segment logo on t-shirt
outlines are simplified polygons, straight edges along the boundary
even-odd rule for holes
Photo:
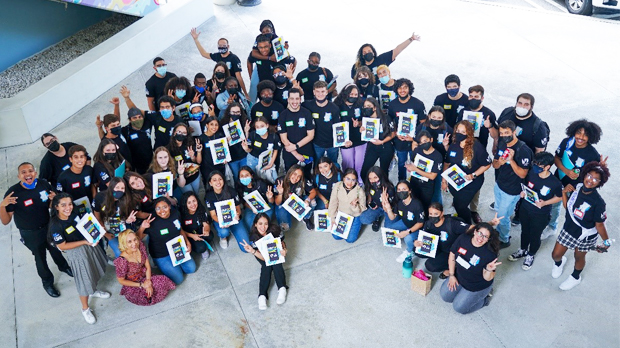
[[[49,197],[47,191],[44,190],[39,192],[41,201],[44,202],[46,202],[47,201]]]
[[[61,241],[62,240],[62,236],[60,234],[56,233],[54,233],[53,236],[54,241],[57,242]]]
[[[181,229],[181,227],[180,223],[178,219],[175,219],[173,222],[174,224],[177,229]]]
[[[85,176],[84,181],[85,186],[90,186],[91,180],[90,176]]]

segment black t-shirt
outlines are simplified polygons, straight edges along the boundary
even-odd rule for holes
[[[154,98],[155,110],[159,110],[158,101],[160,97],[164,95],[164,90],[166,83],[172,78],[177,76],[173,73],[167,72],[163,78],[159,78],[154,73],[145,84],[146,90],[146,96],[147,98],[151,97]]]
[[[605,222],[607,218],[606,213],[606,204],[597,190],[587,195],[580,190],[573,206],[572,212],[567,206],[565,221],[563,229],[575,238],[579,238],[582,233],[582,228],[589,229],[594,228],[597,222]],[[581,227],[574,223],[570,215],[573,215]],[[599,235],[595,234],[587,239],[590,240],[597,237]],[[573,192],[573,195],[578,193]]]
[[[281,146],[280,139],[278,135],[274,133],[268,133],[266,140],[256,134],[256,130],[251,130],[247,140],[248,146],[251,150],[250,154],[255,157],[259,159],[260,154],[270,149],[276,150],[280,150]]]
[[[523,179],[518,176],[514,171],[509,162],[506,163],[495,170],[495,180],[501,190],[510,195],[518,195],[522,191],[521,186]],[[532,156],[532,152],[522,141],[518,140],[514,145],[510,147],[515,153],[513,159],[520,168],[527,169],[531,168]],[[501,142],[498,146],[498,151],[494,157],[495,160],[499,159],[506,149],[506,144]]]
[[[423,130],[425,130],[429,132],[434,140],[433,147],[438,150],[442,157],[445,157],[446,151],[445,146],[444,148],[443,142],[444,138],[448,136],[448,134],[453,134],[453,128],[448,125],[448,124],[444,122],[443,130],[440,125],[440,127],[436,129],[426,125],[426,121],[417,126],[416,131],[416,135]]]
[[[303,199],[304,196],[308,196],[315,187],[314,182],[310,179],[306,179],[303,183],[303,190],[302,187],[302,182],[301,180],[294,184],[290,184],[289,189],[289,194],[295,193],[299,197]],[[285,176],[280,176],[276,181],[276,185],[274,185],[274,195],[279,195],[283,193],[277,192],[277,183],[280,182],[284,183]],[[287,197],[282,197],[283,201],[289,198]]]
[[[480,247],[476,247],[471,243],[472,236],[464,234],[456,239],[450,251],[456,256],[456,270],[455,274],[460,285],[467,290],[474,292],[485,289],[492,285],[493,280],[487,281],[483,276],[483,270],[487,264],[496,259],[498,255],[489,250],[489,246],[485,244]]]
[[[368,67],[372,71],[375,76],[375,80],[378,81],[377,75],[377,67],[381,65],[385,65],[389,66],[393,61],[392,57],[393,55],[393,50],[388,51],[377,56],[371,64],[366,64],[365,60],[363,66]],[[357,70],[354,63],[351,70],[351,78],[354,78],[355,74]]]
[[[115,173],[111,173],[105,168],[104,164],[100,162],[96,162],[93,167],[93,178],[96,182],[98,186],[98,191],[104,191],[107,189],[107,185],[110,181],[115,175]]]
[[[283,106],[285,109],[288,105],[288,99],[289,91],[293,86],[291,82],[287,81],[285,85],[281,86],[276,86],[276,88],[273,95],[273,100],[277,102]]]
[[[153,156],[153,151],[151,137],[151,130],[152,126],[146,118],[144,124],[140,130],[134,129],[131,125],[127,125],[122,128],[122,132],[123,136],[127,142],[127,144],[131,153],[131,163],[139,173],[144,173],[150,164]]]
[[[319,193],[329,201],[331,197],[332,190],[334,185],[342,180],[342,176],[340,172],[332,173],[332,177],[328,179],[320,173],[315,175],[315,184],[317,188]]]
[[[243,71],[240,59],[239,60],[238,56],[231,52],[229,52],[228,56],[224,57],[219,53],[211,53],[210,56],[214,62],[218,62],[223,61],[226,65],[230,71],[233,76],[238,72],[242,72]]]
[[[132,164],[132,160],[131,151],[128,145],[125,137],[121,134],[115,138],[111,138],[115,143],[117,146],[117,152],[119,152],[123,157],[127,163]],[[122,130],[121,128],[121,132],[122,134]]]
[[[307,68],[303,70],[297,75],[296,79],[299,83],[304,93],[304,100],[307,101],[314,100],[313,87],[315,82],[319,81],[323,81],[329,84],[334,77],[332,73],[329,69],[320,67],[315,71],[313,72],[307,69]],[[327,97],[331,102],[331,93]]]
[[[562,197],[562,185],[558,178],[550,174],[547,178],[542,178],[537,174],[532,171],[529,171],[527,176],[524,181],[524,185],[538,194],[538,198],[543,201],[549,200],[555,197]],[[549,215],[551,211],[551,205],[547,205],[541,208],[538,207],[528,202],[525,202],[521,205],[532,214],[536,214]]]
[[[300,107],[300,110],[296,112],[286,109],[282,112],[278,121],[278,128],[279,134],[287,134],[287,137],[290,143],[296,144],[308,135],[308,131],[315,129],[315,125],[310,111],[304,107]],[[310,156],[314,153],[313,144],[310,142],[296,150],[297,152],[303,155]]]
[[[209,224],[211,220],[207,212],[201,214],[197,212],[190,214],[189,212],[185,213],[181,212],[181,222],[182,228],[185,232],[195,234],[203,234],[203,222]]]
[[[278,65],[282,65],[287,66],[295,62],[295,58],[292,56],[285,58],[277,63],[269,60],[258,59],[252,56],[251,51],[248,58],[248,62],[252,64],[256,63],[256,67],[259,79],[259,81],[268,80],[275,82],[273,75],[273,68]]]
[[[151,196],[148,195],[146,190],[135,190],[136,195],[138,199],[137,210],[148,213],[153,213],[154,211],[153,200],[152,202]],[[150,181],[147,180],[146,186],[150,184],[148,182],[152,182],[152,178]]]
[[[179,123],[183,122],[181,118],[174,113],[172,115],[170,120],[164,119],[159,112],[145,112],[145,117],[153,126],[155,136],[155,140],[154,149],[161,146],[165,146],[169,144],[172,133],[173,128]]]
[[[555,152],[555,156],[560,159],[565,167],[570,163],[573,167],[574,172],[579,173],[580,169],[586,164],[592,161],[600,161],[600,155],[596,149],[590,144],[581,149],[576,147],[574,137],[563,139]],[[578,179],[573,180],[562,172],[556,169],[555,176],[559,178],[564,186],[571,184],[574,188],[578,183]]]
[[[473,157],[471,167],[469,167],[467,162],[463,158],[463,150],[458,143],[454,143],[449,146],[444,162],[449,164],[443,169],[446,170],[454,164],[455,164],[467,174],[471,174],[481,167],[492,164],[492,160],[483,146],[475,139],[473,150]],[[484,176],[484,172],[483,174],[475,178],[474,183],[478,180],[483,180]],[[473,185],[472,181],[469,185]]]
[[[438,173],[439,178],[441,174],[443,169],[443,157],[440,152],[436,150],[429,154],[424,153],[419,146],[412,151],[411,156],[411,161],[415,164],[415,159],[418,154],[424,157],[433,161],[433,165],[432,165],[430,173]],[[420,182],[421,180],[417,178],[412,176],[410,180],[416,180],[412,182]],[[428,183],[434,183],[429,178]]]
[[[44,179],[37,179],[37,183],[34,189],[27,189],[18,183],[10,187],[7,191],[4,196],[5,197],[12,193],[17,200],[15,204],[10,204],[5,208],[8,213],[13,212],[15,224],[19,230],[34,230],[45,226],[49,221],[49,208],[50,200],[48,195],[52,190],[51,185]]]
[[[226,200],[233,199],[235,203],[235,206],[239,206],[241,201],[236,191],[229,187],[225,186],[220,194],[216,194],[213,190],[209,190],[205,195],[205,200],[206,208],[210,211],[216,211],[215,203]]]
[[[278,124],[278,120],[280,115],[285,108],[282,104],[274,101],[268,106],[264,106],[261,102],[259,102],[253,105],[250,113],[252,121],[254,121],[259,117],[264,117],[269,120],[269,124],[274,126]]]
[[[514,122],[516,126],[516,136],[522,141],[535,153],[537,148],[546,148],[549,137],[548,131],[541,121],[538,131],[534,131],[534,124],[537,117],[533,111],[531,116],[523,120],[518,119],[515,112],[514,107],[510,107],[502,111],[497,122],[499,124],[506,120],[510,120]]]
[[[64,242],[70,243],[73,242],[81,241],[85,239],[76,227],[80,219],[76,214],[72,213],[67,220],[56,219],[50,223],[50,227],[49,227],[52,238],[55,245],[61,244]]]
[[[464,108],[468,106],[469,96],[463,93],[459,99],[455,100],[450,99],[447,93],[444,93],[437,96],[434,101],[434,105],[440,106],[444,109],[445,113],[445,119],[448,124],[452,127],[457,123],[457,116]]]
[[[457,218],[450,216],[444,216],[444,222],[438,227],[429,221],[424,222],[423,230],[431,234],[439,236],[438,251],[448,253],[456,239],[470,228],[470,225]]]
[[[115,213],[113,216],[109,216],[101,223],[105,224],[108,231],[116,236],[121,232],[131,227],[126,224],[124,220],[120,216],[120,210],[118,205],[118,201],[114,201],[115,208]],[[97,193],[92,204],[93,210],[97,212],[102,214],[106,209],[105,203],[106,191]]]
[[[262,197],[264,201],[268,203],[267,193],[268,189],[271,185],[268,184],[264,181],[255,177],[253,181],[253,186],[250,188],[244,185],[238,185],[241,187],[238,187],[240,198],[243,197],[256,190]],[[242,201],[245,203],[245,200]],[[273,188],[272,191],[273,193]]]
[[[40,164],[39,173],[39,178],[45,179],[52,185],[56,185],[59,174],[68,168],[72,165],[69,159],[68,149],[77,144],[70,142],[65,142],[60,144],[65,148],[65,155],[61,157],[55,155],[48,151],[46,153],[42,159]],[[87,159],[90,160],[91,158],[87,155]]]
[[[313,140],[313,143],[322,148],[333,148],[333,124],[340,122],[340,109],[333,103],[328,101],[324,107],[320,107],[314,100],[303,102],[303,106],[309,110],[314,120],[315,130],[315,136]]]
[[[488,143],[490,133],[488,128],[484,126],[484,121],[488,117],[492,127],[497,129],[498,127],[495,113],[485,106],[483,106],[478,112],[482,112],[483,116],[483,123],[480,127],[480,131],[478,136],[475,137],[480,141],[482,145],[486,148]],[[459,112],[456,121],[457,123],[463,120],[464,111],[471,111],[469,106],[467,106]]]
[[[413,197],[412,197],[410,202],[407,206],[402,200],[398,200],[396,207],[396,211],[400,218],[407,228],[412,228],[415,224],[419,223],[423,223],[425,216],[424,209],[420,201]]]
[[[417,121],[416,126],[422,123],[426,118],[426,112],[425,108],[424,103],[415,97],[411,96],[409,100],[406,103],[402,103],[398,98],[393,101],[389,104],[388,110],[388,114],[396,126],[398,125],[398,113],[402,112],[407,113],[413,113],[417,115]],[[396,136],[394,139],[395,149],[398,151],[411,151],[411,142],[407,141],[402,141]]]
[[[377,207],[382,209],[383,207],[381,200],[382,191],[383,191],[382,187],[377,188],[371,187],[369,191],[370,195],[370,199],[368,203],[370,207],[374,205]],[[394,187],[390,186],[387,190],[388,198],[390,205],[393,206],[395,201],[395,191]]]
[[[361,106],[356,106],[356,104],[352,104],[350,107],[344,103],[340,107],[340,117],[341,121],[345,121],[349,123],[349,139],[352,143],[352,148],[366,143],[361,140],[361,136],[360,127],[354,127],[353,122],[354,119],[361,122]]]
[[[179,212],[175,209],[171,207],[170,210],[170,216],[166,219],[164,219],[154,214],[155,220],[150,223],[150,227],[145,230],[144,233],[149,235],[149,252],[152,258],[159,258],[168,257],[169,255],[166,243],[172,239],[179,236],[181,233],[181,220]]]
[[[56,187],[57,191],[61,191],[70,194],[74,201],[83,197],[87,197],[91,203],[93,199],[91,187],[93,176],[93,169],[91,166],[85,165],[81,173],[77,174],[74,173],[69,169],[62,172],[58,179],[57,185]]]
[[[379,90],[377,86],[369,83],[366,87],[362,86],[358,84],[357,85],[359,91],[359,95],[360,99],[365,100],[370,97],[377,99],[379,98]]]
[[[213,159],[210,148],[209,142],[213,140],[220,139],[226,136],[220,127],[216,133],[211,136],[206,135],[206,133],[201,134],[200,141],[203,145],[202,155],[201,170],[205,169],[206,170],[211,170],[208,168],[213,168],[215,167]],[[203,171],[203,175],[206,177],[209,173]],[[221,174],[224,174],[223,170]]]

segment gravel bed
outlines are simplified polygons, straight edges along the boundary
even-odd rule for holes
[[[80,31],[73,35],[39,53],[20,62],[0,73],[0,99],[9,98],[14,96],[81,55],[109,38],[123,29],[132,24],[140,18],[132,16],[120,14],[116,14],[100,22]]]

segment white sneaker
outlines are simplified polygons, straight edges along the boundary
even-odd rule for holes
[[[86,322],[91,325],[96,323],[96,319],[90,308],[85,309],[87,310],[82,310],[82,314]]]
[[[203,260],[205,260],[209,259],[210,255],[210,254],[209,250],[207,250],[201,254]]]
[[[553,265],[552,273],[552,277],[555,279],[559,278],[561,276],[562,272],[567,260],[567,258],[563,256],[562,258],[562,262],[560,266]]]
[[[411,253],[410,253],[406,250],[405,250],[396,258],[396,262],[398,263],[402,263]]]
[[[285,287],[281,287],[278,291],[278,295],[276,303],[279,305],[283,304],[286,300],[287,290]]]
[[[549,226],[547,226],[541,235],[540,239],[543,240],[544,240],[556,234],[557,230]]]
[[[265,296],[264,295],[260,295],[258,299],[258,304],[259,310],[266,310],[267,308],[267,300]]]
[[[105,299],[110,298],[111,294],[107,292],[103,291],[96,291],[89,297],[93,297]]]
[[[579,279],[575,279],[571,274],[559,287],[560,289],[566,291],[571,289],[578,285],[581,281],[581,276]]]
[[[221,248],[223,249],[227,249],[228,247],[228,242],[227,238],[221,238],[219,243]]]

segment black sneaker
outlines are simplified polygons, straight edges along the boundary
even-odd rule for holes
[[[314,224],[312,220],[313,219],[304,219],[305,224],[308,231],[314,230]]]
[[[516,226],[520,225],[520,219],[515,215],[511,220],[511,224],[512,226]]]
[[[505,248],[510,247],[511,243],[510,244],[510,240],[507,242],[501,242],[500,240],[500,249],[504,249]]]
[[[471,217],[474,223],[477,224],[482,222],[482,219],[480,215],[476,212],[471,211]]]
[[[380,218],[376,220],[372,223],[372,229],[374,232],[378,232],[380,230],[381,224],[381,218]]]
[[[517,251],[508,256],[508,260],[511,261],[516,261],[521,258],[525,257],[527,255],[527,251],[523,249],[518,249]]]

